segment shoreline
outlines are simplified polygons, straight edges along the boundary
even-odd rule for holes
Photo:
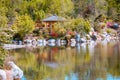
[[[75,45],[77,44],[81,44],[79,45],[84,44],[96,43],[103,42],[110,42],[117,41],[120,39],[116,39],[110,40],[105,39],[103,40],[95,40],[97,41],[91,40],[85,40],[84,42],[80,42],[72,41],[70,43],[64,42],[66,41],[61,42],[59,39],[57,42],[57,40],[53,42],[51,41],[52,42],[46,41],[42,42],[36,41],[36,43],[32,44],[34,43],[20,44],[4,44],[3,48],[8,50],[12,49],[16,49],[29,47],[33,47],[36,48],[34,47],[47,46],[52,46],[50,47],[57,46],[67,46],[65,45],[73,47],[77,46]]]

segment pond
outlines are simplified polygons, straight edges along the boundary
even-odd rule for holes
[[[120,42],[116,41],[111,41],[113,42],[98,42],[84,43],[80,44],[78,43],[72,46],[68,45],[62,46],[43,46],[29,47],[18,49],[10,50],[11,56],[12,54],[15,58],[17,65],[24,71],[24,75],[26,79],[27,80],[120,80]]]

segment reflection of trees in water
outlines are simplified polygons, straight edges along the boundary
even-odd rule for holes
[[[24,73],[28,80],[40,80],[44,78],[44,76],[45,78],[47,74],[46,67],[44,66],[40,57],[41,53],[44,52],[44,48],[40,47],[42,48],[37,49],[36,47],[36,49],[32,51],[30,51],[27,49],[21,49],[20,51],[16,51],[18,52],[14,54],[15,57],[18,61],[17,62],[20,67],[21,67],[24,72]],[[37,50],[37,52],[35,51],[36,50]]]
[[[49,75],[50,78],[59,78],[59,80],[64,80],[64,76],[69,73],[70,73],[70,72],[72,69],[74,58],[75,57],[72,57],[71,51],[70,53],[66,53],[66,50],[64,49],[62,49],[58,51],[55,50],[57,49],[53,49],[53,51],[50,51],[51,49],[49,48],[43,48],[41,49],[40,47],[40,50],[36,49],[38,51],[36,51],[28,52],[28,51],[24,49],[24,51],[22,48],[21,52],[22,50],[22,55],[20,51],[19,54],[15,54],[15,57],[20,59],[19,60],[19,61],[16,62],[21,66],[24,71],[25,75],[26,76],[28,80],[41,80],[45,78]],[[57,63],[58,63],[59,67],[55,69],[53,69],[49,67],[44,64],[44,60],[46,63],[46,60],[49,61],[49,57],[50,57],[52,56],[51,60],[52,59],[53,61],[53,57]],[[38,61],[40,61],[39,65],[38,62]],[[51,54],[53,55],[48,55]],[[50,52],[49,54],[49,50]],[[34,54],[32,53],[34,52]]]
[[[109,55],[109,51],[115,51],[113,50],[107,50],[110,49],[115,49],[110,47],[109,46],[113,46],[113,44],[109,44],[108,46],[109,47],[99,44],[98,43],[95,47],[94,51],[90,51],[90,48],[88,44],[86,47],[84,47],[80,46],[80,52],[77,53],[75,48],[68,47],[64,49],[53,47],[41,47],[34,49],[35,50],[31,52],[22,49],[21,52],[19,51],[18,50],[19,54],[15,54],[15,57],[20,59],[16,62],[21,66],[25,73],[25,75],[28,79],[29,80],[40,80],[48,78],[55,80],[54,79],[60,80],[64,80],[64,78],[67,74],[70,78],[70,73],[77,73],[79,80],[86,80],[84,79],[90,80],[94,80],[97,78],[101,78],[105,79],[106,78],[107,70],[111,73],[111,69],[112,70],[116,69],[115,72],[120,71],[119,56],[115,54],[114,55],[112,54]],[[45,64],[45,62],[51,63],[51,62],[56,64],[57,66],[53,68]],[[92,56],[91,53],[93,52],[94,52]]]
[[[108,72],[114,76],[120,76],[120,42],[117,42],[113,47],[113,52],[111,53],[114,53],[110,55],[108,59]]]
[[[86,46],[85,50],[86,50],[84,54],[83,53],[79,54],[76,55],[76,73],[77,71],[79,75],[79,79],[82,80],[96,80],[96,78],[101,78],[105,79],[106,77],[107,71],[106,73],[106,68],[107,64],[106,66],[107,58],[107,56],[103,57],[105,54],[107,54],[105,50],[108,50],[106,49],[103,50],[103,48],[106,48],[100,44],[97,44],[95,47],[95,51],[93,51],[94,53],[93,54],[95,55],[91,56],[90,57],[91,51],[89,49],[89,45]],[[104,52],[104,55],[103,54]]]
[[[89,45],[86,45],[86,47],[81,47],[80,49],[81,53],[80,54],[76,54],[75,58],[76,56],[75,60],[76,58],[76,62],[75,65],[76,63],[75,68],[75,73],[78,73],[79,77],[80,80],[93,80],[93,78],[90,79],[91,75],[91,66],[92,56],[90,55],[91,53],[89,52],[91,52],[89,48],[90,48]]]

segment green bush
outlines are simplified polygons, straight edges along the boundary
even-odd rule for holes
[[[91,28],[90,22],[89,21],[82,18],[76,18],[78,19],[73,19],[69,22],[67,23],[69,24],[65,25],[65,28],[68,29],[68,28],[72,30],[77,30],[75,31],[80,32],[85,33],[83,32],[88,33],[89,33],[89,32]]]

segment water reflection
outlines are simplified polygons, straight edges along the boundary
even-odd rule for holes
[[[25,77],[26,75],[27,80],[120,80],[120,43],[116,41],[117,42],[112,42],[108,43],[104,42],[100,43],[96,43],[92,42],[92,43],[77,44],[70,46],[71,45],[56,46],[44,46],[32,47],[28,47],[21,49],[12,50],[9,52],[13,53],[10,55],[14,55],[16,59],[18,64],[24,71]]]

